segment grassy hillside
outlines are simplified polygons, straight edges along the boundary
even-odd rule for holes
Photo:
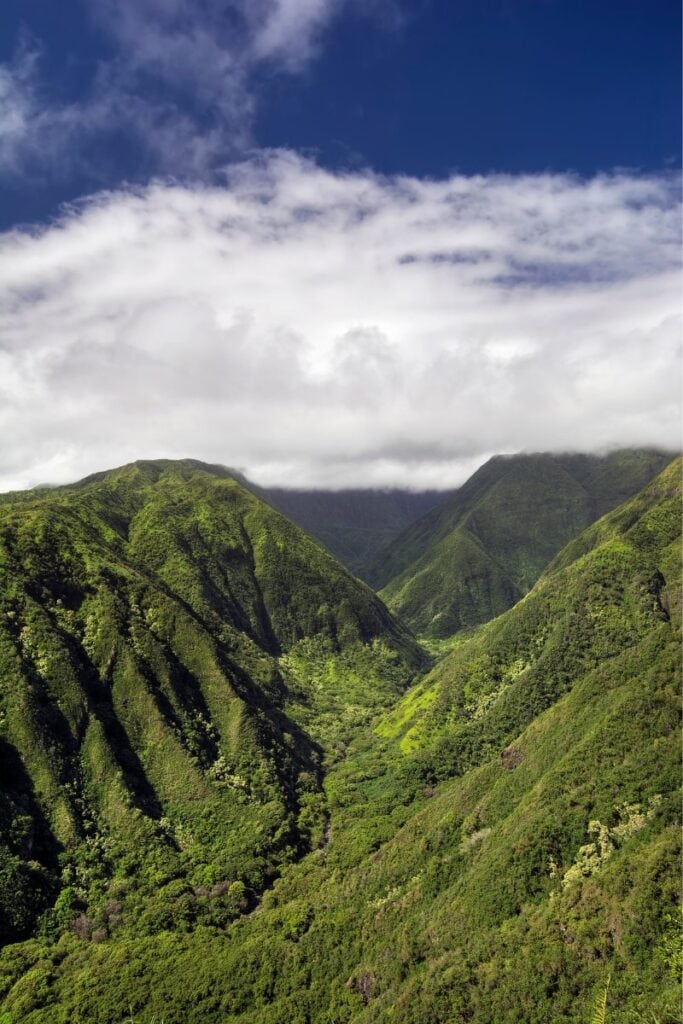
[[[394,489],[383,490],[353,489],[330,491],[273,488],[259,491],[276,508],[318,540],[353,573],[366,581],[369,567],[381,551],[413,522],[451,495],[450,491],[433,491],[416,492]]]
[[[320,788],[324,756],[318,738],[342,743],[347,722],[337,712],[339,695],[320,685],[314,673],[345,670],[344,699],[361,717],[395,701],[422,656],[377,598],[308,537],[224,471],[190,463],[137,463],[66,488],[3,497],[0,503],[0,740],[4,769],[0,787],[0,942],[25,937],[41,919],[45,933],[55,936],[78,920],[87,936],[106,936],[127,919],[139,933],[153,933],[189,916],[220,922],[243,910],[279,868],[316,841],[322,826]]]
[[[378,588],[389,606],[419,634],[440,639],[484,622],[500,614],[528,592],[551,559],[589,524],[642,488],[673,457],[659,452],[627,449],[604,457],[581,455],[525,455],[494,458],[481,468],[454,496],[411,526],[378,558],[368,574],[369,581]]]
[[[634,499],[601,520],[565,549],[524,600],[455,649],[395,706],[358,734],[326,776],[325,789],[330,818],[317,850],[286,868],[255,911],[227,926],[177,919],[151,937],[126,920],[111,937],[98,942],[68,931],[56,942],[39,939],[7,948],[0,959],[3,1024],[115,1024],[128,1009],[137,1024],[363,1024],[390,1020],[399,1024],[536,1024],[589,1022],[609,979],[607,1022],[680,1022],[680,757],[681,464],[678,459]]]

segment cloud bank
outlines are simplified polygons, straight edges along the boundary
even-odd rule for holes
[[[67,480],[137,458],[191,456],[238,467],[263,485],[455,486],[494,451],[592,449],[631,444],[680,445],[680,206],[676,179],[615,173],[587,180],[561,175],[455,177],[440,181],[380,177],[368,172],[335,175],[289,152],[273,152],[233,167],[224,187],[189,187],[159,183],[144,189],[101,194],[65,212],[61,221],[39,231],[11,231],[0,238],[0,489]]]

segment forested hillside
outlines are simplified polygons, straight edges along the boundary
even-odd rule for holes
[[[367,581],[369,569],[382,550],[413,522],[452,495],[452,491],[426,491],[355,489],[332,491],[272,488],[258,491],[280,511],[318,540],[337,558],[359,578]]]
[[[618,451],[605,456],[539,454],[495,457],[485,464],[451,497],[413,524],[381,553],[366,575],[370,583],[379,589],[387,604],[419,634],[440,639],[484,622],[506,610],[529,591],[549,561],[585,527],[641,489],[671,460],[673,454],[639,449]]]
[[[114,1024],[128,1017],[141,1024],[368,1024],[389,1019],[400,1024],[549,1024],[589,1024],[607,988],[606,1022],[680,1022],[681,933],[679,912],[680,766],[681,462],[677,459],[635,497],[601,519],[563,549],[521,602],[459,644],[401,698],[376,689],[353,653],[371,658],[380,643],[401,691],[399,666],[416,665],[417,651],[364,589],[347,591],[351,608],[369,611],[372,629],[344,638],[334,601],[327,630],[307,645],[273,628],[275,651],[263,665],[282,667],[284,698],[262,703],[262,722],[271,722],[267,762],[282,765],[266,799],[242,788],[243,825],[214,809],[199,825],[183,801],[185,784],[201,774],[201,763],[173,774],[179,792],[163,809],[175,829],[172,859],[140,849],[137,867],[109,875],[99,865],[119,827],[83,846],[94,859],[74,864],[73,900],[98,891],[88,911],[64,898],[40,920],[34,939],[8,946],[0,957],[3,1024]],[[198,845],[241,835],[246,849],[265,809],[282,819],[287,797],[292,794],[310,823],[309,849],[279,857],[278,876],[255,907],[234,887],[232,865],[220,864],[220,876],[200,878]],[[18,823],[6,841],[11,871],[19,855],[15,837],[46,826],[43,791],[49,771],[21,768],[27,758],[16,741],[14,784],[4,796]],[[336,728],[334,716],[305,699],[306,686],[322,695],[355,681],[357,706],[376,709]],[[31,663],[44,708],[59,704],[49,666],[35,649]],[[115,672],[109,688],[117,710],[152,688],[146,674],[124,691]],[[218,486],[202,472],[174,469],[173,488]],[[134,892],[130,876],[153,867],[156,887]],[[167,829],[141,808],[122,819],[126,831],[142,821]],[[323,777],[321,791],[309,782],[310,801],[301,798],[301,776]],[[227,778],[227,792],[249,782],[249,768],[241,765],[240,782]],[[140,743],[133,750],[144,765],[153,746]],[[103,784],[101,802],[122,789]],[[166,579],[163,562],[145,570]],[[350,578],[330,568],[336,586]],[[224,913],[222,899],[243,899]],[[296,711],[303,730],[288,724]],[[203,671],[191,688],[204,689]]]
[[[198,891],[191,913],[221,923],[248,907],[279,867],[309,848],[322,827],[320,790],[324,755],[318,737],[341,741],[347,722],[394,701],[423,656],[377,598],[308,537],[225,472],[191,463],[138,463],[65,488],[5,496],[0,504],[0,741],[3,767],[0,827],[0,939],[27,938],[41,915],[45,934],[56,936],[76,921],[85,938],[104,937],[126,920],[141,935],[172,925],[179,892]],[[344,687],[334,690],[312,680],[313,666],[344,675]]]

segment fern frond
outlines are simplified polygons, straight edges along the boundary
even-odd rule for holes
[[[610,982],[610,978],[609,976],[603,990],[599,996],[597,1001],[595,1010],[592,1019],[591,1024],[606,1024],[607,1019],[606,1015],[608,991]]]

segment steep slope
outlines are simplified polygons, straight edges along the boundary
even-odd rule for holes
[[[376,561],[367,579],[378,588],[387,604],[419,634],[442,638],[481,623],[501,613],[527,593],[549,561],[588,524],[642,488],[673,456],[658,451],[627,450],[604,456],[542,454],[495,457],[482,467],[454,496],[407,529]]]
[[[259,491],[272,505],[318,540],[358,577],[365,580],[370,566],[381,550],[417,519],[449,497],[453,491],[433,491],[414,492],[396,489],[383,490],[353,489],[330,491],[273,488]]]
[[[390,1019],[400,1024],[546,1024],[550,1021],[585,1024],[611,976],[606,1021],[680,1021],[681,944],[679,923],[680,763],[681,461],[677,460],[638,496],[600,521],[563,552],[524,600],[451,653],[372,730],[365,731],[328,775],[326,786],[331,818],[323,847],[287,868],[254,914],[241,917],[226,930],[199,926],[190,935],[170,927],[150,939],[123,924],[113,939],[97,944],[66,934],[56,946],[37,941],[10,948],[0,958],[4,1024],[66,1024],[76,1020],[113,1024],[126,1006],[138,1024],[164,1019],[167,1024],[369,1024]]]
[[[566,547],[542,575],[530,593],[511,610],[479,629],[476,634],[445,657],[386,719],[383,728],[390,733],[392,720],[403,752],[414,752],[415,765],[427,782],[461,772],[477,764],[491,749],[497,750],[509,740],[509,731],[518,730],[570,688],[578,673],[618,656],[665,623],[667,631],[678,630],[680,606],[681,459],[676,459],[632,500],[600,519]]]
[[[322,752],[314,737],[320,722],[334,739],[344,725],[335,714],[337,695],[312,678],[321,660],[344,678],[346,699],[366,714],[395,700],[421,655],[374,594],[303,533],[224,471],[194,463],[140,463],[55,490],[5,496],[0,504],[0,738],[4,769],[0,787],[0,940],[27,935],[38,914],[60,894],[49,924],[57,930],[79,910],[83,929],[105,934],[113,918],[128,912],[144,932],[171,920],[179,880],[215,895],[207,916],[230,918],[282,864],[306,848],[319,821]],[[145,892],[167,893],[150,916],[143,908]]]

